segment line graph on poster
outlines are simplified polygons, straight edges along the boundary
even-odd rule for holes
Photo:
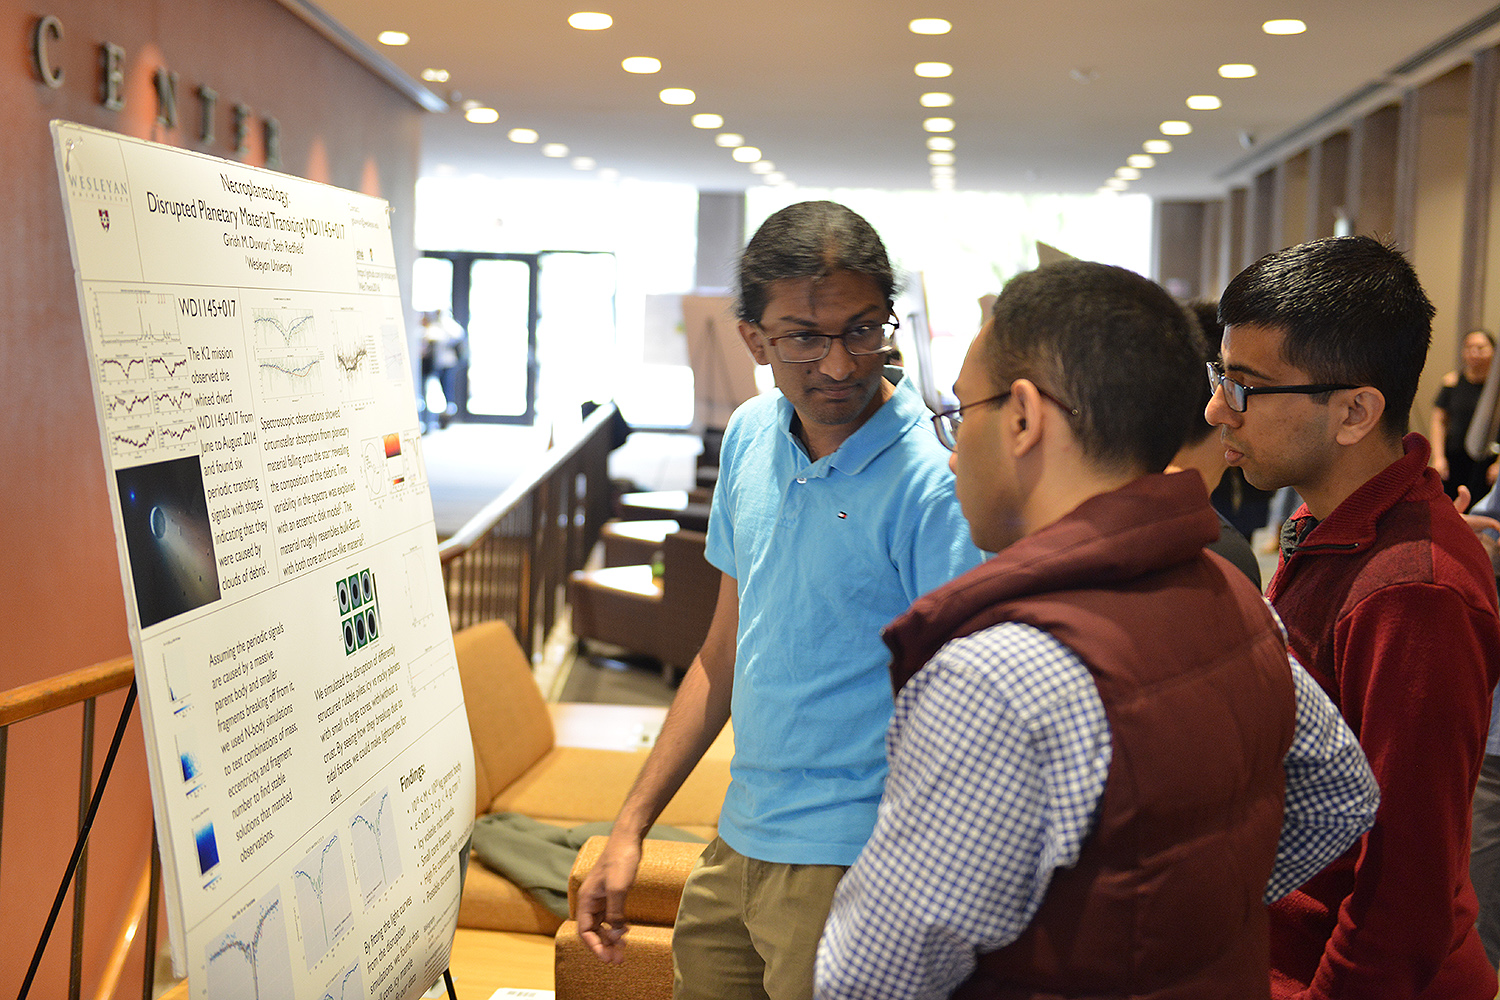
[[[352,905],[349,893],[343,852],[339,838],[336,834],[315,848],[299,862],[292,874],[297,903],[297,910],[308,970],[312,969],[329,949],[350,927],[352,920]]]
[[[139,353],[119,353],[100,358],[98,362],[100,381],[107,387],[134,387],[146,382],[185,378],[188,361],[186,353],[156,352]]]
[[[278,886],[270,892],[243,911],[224,933],[210,942],[206,949],[207,969],[207,996],[220,1000],[269,1000],[274,997],[294,996],[292,972],[284,911]]]
[[[398,846],[395,816],[388,787],[368,797],[350,820],[350,830],[356,875],[366,908],[403,872]]]
[[[374,398],[373,381],[379,376],[381,365],[375,335],[362,315],[352,309],[332,312],[331,321],[334,330],[333,365],[337,374],[341,396],[350,403],[366,402]]]
[[[118,461],[129,463],[197,453],[197,423],[177,421],[148,426],[139,425],[108,428],[110,454]]]
[[[90,319],[100,344],[107,350],[113,350],[125,345],[180,344],[180,333],[177,323],[175,299],[169,294],[144,290],[112,289],[91,291]]]
[[[323,371],[323,355],[321,351],[311,353],[304,351],[257,351],[257,364],[260,381],[260,395],[262,399],[276,399],[324,393]]]
[[[255,345],[258,353],[263,350],[274,351],[299,348],[318,347],[313,313],[305,309],[256,307],[251,310]]]

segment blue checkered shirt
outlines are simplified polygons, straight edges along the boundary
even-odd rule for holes
[[[1047,891],[1053,870],[1074,865],[1095,821],[1111,760],[1110,734],[1102,702],[1087,667],[1049,633],[1020,623],[1005,623],[949,643],[900,691],[887,739],[890,770],[874,834],[840,885],[817,955],[817,998],[945,998],[972,973],[978,955],[1015,941],[1033,918]],[[1379,792],[1358,742],[1323,691],[1293,658],[1297,724],[1286,758],[1285,816],[1266,902],[1286,894],[1344,851],[1373,823]]]

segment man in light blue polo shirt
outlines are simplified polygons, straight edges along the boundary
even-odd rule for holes
[[[733,713],[736,749],[718,832],[689,880],[673,935],[676,998],[811,998],[816,946],[838,881],[873,829],[885,774],[884,739],[893,704],[880,630],[915,599],[981,561],[953,493],[952,473],[913,383],[884,363],[893,338],[894,277],[884,246],[866,220],[839,204],[806,201],[773,214],[752,238],[740,262],[739,331],[757,363],[771,365],[779,393],[753,399],[737,410],[724,434],[708,539],[707,558],[723,572],[714,622],[675,699],[655,748],[614,824],[608,846],[578,894],[579,931],[602,960],[618,962],[624,957],[624,898],[637,873],[643,835]]]

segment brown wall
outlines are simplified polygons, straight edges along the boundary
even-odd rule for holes
[[[352,60],[274,0],[37,0],[0,0],[0,206],[0,379],[0,460],[5,486],[0,504],[0,602],[5,622],[0,691],[129,652],[121,585],[89,377],[48,121],[66,119],[263,165],[262,120],[271,115],[280,122],[282,170],[384,197],[393,203],[398,270],[409,276],[421,111],[410,100]],[[0,874],[0,995],[15,995],[74,842],[81,712],[75,709],[15,727],[10,738]],[[131,726],[91,844],[84,993],[89,996],[146,858],[150,834],[149,794],[139,725]],[[31,63],[33,26],[43,14],[60,19],[64,37],[51,43],[52,63],[66,75],[60,88],[48,89]],[[69,906],[54,936],[32,997],[65,996]],[[124,109],[111,112],[100,105],[100,45],[107,41],[125,49]],[[163,63],[179,75],[177,130],[158,125],[153,73]],[[200,83],[219,93],[214,143],[201,143]],[[239,101],[253,110],[250,150],[236,156],[231,106]],[[124,697],[116,694],[100,704],[98,725],[101,760]],[[125,982],[139,996],[140,943]]]

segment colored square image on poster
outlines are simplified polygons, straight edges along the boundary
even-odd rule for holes
[[[341,622],[340,628],[346,656],[353,654],[379,637],[378,603],[374,575],[369,569],[335,581]]]
[[[116,478],[124,532],[140,623],[142,629],[219,599],[220,589],[199,457],[193,456],[117,470]]]

